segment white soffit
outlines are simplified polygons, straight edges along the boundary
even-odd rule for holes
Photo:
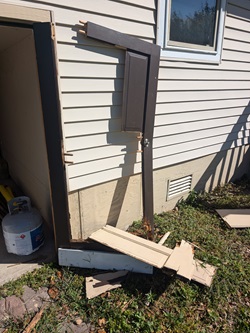
[[[250,226],[250,209],[218,209],[217,212],[226,223],[232,228],[249,228]]]

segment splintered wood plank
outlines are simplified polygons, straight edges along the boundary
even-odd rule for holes
[[[193,261],[194,268],[194,272],[192,278],[192,280],[209,287],[211,286],[214,276],[216,272],[217,268],[213,266],[208,264],[204,264],[202,261],[196,259],[196,260]]]
[[[94,276],[86,277],[86,295],[88,299],[91,299],[108,291],[114,289],[121,287],[121,283],[120,283],[127,274],[129,272],[125,271],[120,271],[116,272],[100,274]]]
[[[63,266],[67,266],[83,268],[110,270],[125,270],[140,273],[149,274],[153,274],[153,267],[145,263],[134,258],[120,253],[116,253],[95,251],[86,250],[68,249],[58,248],[58,257],[59,265]]]
[[[123,253],[149,264],[153,266],[161,269],[172,252],[172,250],[168,248],[158,244],[151,242],[153,241],[146,240],[122,230],[110,226],[106,226],[92,234],[89,238]]]
[[[185,252],[182,259],[182,262],[179,269],[178,268],[177,274],[178,276],[191,280],[192,277],[194,272],[194,268],[193,261],[194,253],[193,246],[189,243],[182,240],[181,243],[180,248],[184,250],[185,248]]]
[[[250,226],[250,209],[218,209],[217,212],[228,225],[232,228],[249,228]]]
[[[193,260],[193,248],[191,244],[183,240],[182,239],[180,247],[176,246],[166,263],[165,262],[164,268],[166,268],[177,272],[177,275],[186,279],[191,280],[194,271]]]
[[[158,243],[159,245],[163,245],[169,236],[171,232],[166,232],[168,233],[164,233],[166,234],[160,239]]]

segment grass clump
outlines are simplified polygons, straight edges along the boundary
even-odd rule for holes
[[[42,318],[36,326],[36,332],[59,332],[63,322],[72,322],[77,316],[86,322],[91,322],[95,327],[93,332],[110,333],[138,332],[157,333],[250,333],[250,278],[250,229],[229,229],[214,210],[218,208],[250,208],[250,186],[248,181],[242,181],[235,184],[230,184],[217,188],[211,193],[198,194],[193,191],[187,200],[179,203],[178,208],[155,216],[155,241],[159,240],[167,231],[172,231],[164,245],[172,248],[182,239],[197,244],[196,257],[218,268],[212,286],[208,288],[191,282],[187,283],[173,277],[169,277],[157,270],[152,276],[130,273],[124,283],[122,288],[114,290],[91,300],[87,300],[85,296],[85,277],[96,273],[88,270],[70,269],[61,268],[55,265],[45,265],[40,269],[0,288],[0,295],[4,297],[11,294],[20,294],[24,284],[36,289],[42,286],[48,287],[51,294],[51,306],[47,308]],[[20,322],[4,324],[8,333],[21,332],[25,325]],[[131,226],[130,231],[140,236],[145,236],[142,223],[138,221]]]

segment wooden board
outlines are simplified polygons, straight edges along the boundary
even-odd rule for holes
[[[203,262],[198,260],[194,260],[193,262],[194,268],[194,272],[192,276],[192,280],[199,283],[204,285],[208,287],[210,287],[212,283],[214,276],[216,272],[217,268],[213,266],[208,264],[204,264]]]
[[[180,246],[176,246],[169,258],[166,262],[164,266],[165,269],[176,271],[178,276],[182,277],[186,279],[191,280],[194,271],[193,260],[193,249],[191,245],[183,240],[182,241]]]
[[[217,212],[227,224],[228,225],[232,228],[249,228],[250,226],[250,209],[218,209]]]
[[[162,268],[172,251],[171,249],[144,239],[126,232],[110,226],[106,226],[93,233],[89,238],[123,253],[124,253],[141,261],[158,268]]]
[[[124,253],[141,261],[158,268],[166,269],[170,269],[176,272],[178,276],[186,279],[195,281],[206,286],[210,286],[217,268],[215,267],[204,263],[193,258],[193,247],[189,242],[182,241],[180,247],[177,247],[173,250],[158,244],[152,242],[110,226],[106,226],[93,233],[89,238],[114,249]]]
[[[120,282],[120,281],[124,279],[128,272],[126,271],[120,271],[116,272],[100,274],[94,276],[86,277],[86,295],[88,299],[91,299],[108,291],[118,288],[122,286]]]
[[[67,249],[59,248],[58,251],[58,257],[59,265],[64,266],[76,267],[83,268],[110,270],[125,270],[130,271],[147,274],[153,274],[153,267],[129,256],[123,254],[107,252],[90,251],[86,250]]]

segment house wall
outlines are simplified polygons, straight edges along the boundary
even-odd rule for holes
[[[32,204],[37,207],[48,224],[51,223],[50,190],[48,172],[47,156],[43,124],[39,82],[37,70],[35,48],[33,34],[31,29],[20,29],[5,27],[7,28],[0,27],[0,41],[7,38],[10,45],[0,53],[0,146],[4,156],[8,163],[11,176],[24,194],[31,198]],[[24,30],[23,34],[20,30]]]
[[[137,133],[121,133],[121,105],[123,78],[124,55],[123,51],[100,42],[87,39],[78,33],[80,20],[93,22],[141,38],[150,42],[155,42],[156,23],[156,5],[154,0],[94,0],[76,0],[72,2],[61,0],[27,1],[15,0],[10,3],[53,11],[57,41],[58,67],[60,78],[62,112],[65,150],[74,155],[67,159],[75,161],[73,165],[67,167],[72,232],[74,239],[86,234],[81,225],[95,224],[99,226],[107,223],[107,217],[113,214],[111,207],[112,200],[117,194],[117,185],[112,185],[121,182],[124,194],[129,196],[128,189],[133,175],[141,171],[140,155],[137,151],[138,147]],[[220,155],[231,149],[247,145],[249,141],[249,105],[250,83],[249,75],[250,69],[250,2],[246,0],[228,0],[222,56],[220,65],[205,63],[186,62],[161,59],[159,77],[154,136],[154,166],[156,175],[173,166],[179,170],[177,166],[191,160]],[[104,205],[107,212],[97,221],[98,212],[89,219],[84,215],[88,209],[86,198],[82,198],[96,188],[101,192],[107,188],[107,204],[103,204],[101,195],[95,204],[100,207]],[[129,220],[139,218],[140,180],[131,185],[137,196],[134,214],[129,215]],[[155,203],[165,208],[165,202]],[[129,211],[131,207],[124,207],[124,211]],[[125,226],[127,222],[120,223]]]
[[[71,215],[76,218],[71,220],[72,230],[72,237],[75,239],[86,239],[93,232],[107,224],[123,229],[127,229],[132,221],[138,221],[142,216],[141,179],[141,175],[134,175],[80,190],[70,194],[70,203],[72,212],[80,212],[79,216]],[[249,146],[242,146],[232,149],[223,151],[185,162],[158,169],[154,171],[154,209],[155,213],[161,213],[167,210],[173,209],[178,201],[187,197],[188,191],[167,199],[169,181],[192,175],[192,180],[191,189],[196,191],[205,190],[209,191],[216,186],[236,179],[240,177],[244,174],[249,174],[249,169],[250,151]]]

